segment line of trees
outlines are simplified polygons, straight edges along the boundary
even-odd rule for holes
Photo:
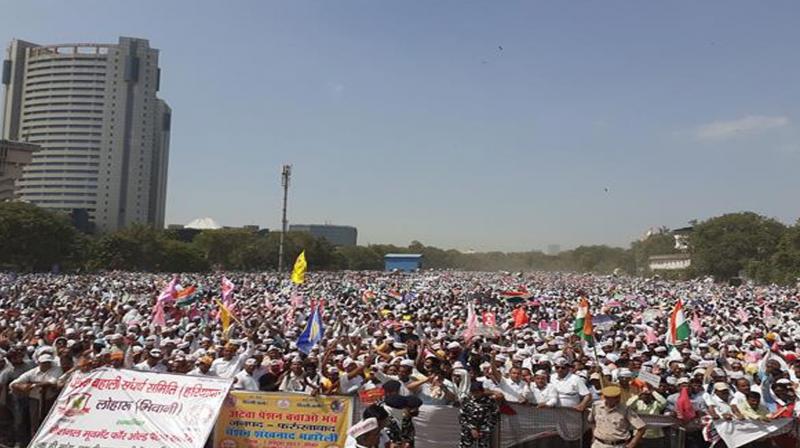
[[[203,272],[213,269],[236,270],[273,270],[277,268],[279,233],[263,235],[244,229],[204,230],[189,241],[182,241],[179,233],[172,230],[158,230],[145,226],[135,226],[99,236],[88,236],[77,231],[64,216],[24,203],[0,203],[0,269],[23,271],[50,271],[56,264],[62,270],[73,271],[122,270],[160,272]],[[648,266],[649,256],[676,253],[673,235],[666,228],[632,244],[628,249],[602,245],[582,246],[552,256],[539,251],[465,253],[428,246],[416,241],[405,247],[382,245],[335,247],[325,240],[300,232],[288,232],[285,241],[286,260],[290,262],[303,250],[307,251],[309,268],[313,270],[381,270],[385,253],[422,253],[426,268],[492,271],[525,271],[538,270],[651,275]],[[793,226],[750,212],[721,215],[695,224],[689,240],[692,267],[681,275],[688,277],[711,275],[720,280],[743,276],[761,283],[793,284],[800,275],[800,221]]]

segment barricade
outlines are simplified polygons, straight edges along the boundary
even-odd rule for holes
[[[556,447],[568,446],[579,447],[589,446],[591,442],[591,427],[587,421],[588,412],[581,413],[570,408],[540,408],[522,405],[511,405],[516,415],[503,415],[496,429],[493,448]],[[430,448],[446,446],[457,446],[461,430],[458,422],[459,408],[452,406],[433,406],[425,405],[420,408],[420,416],[414,419],[416,431],[416,448]],[[699,420],[683,423],[671,416],[651,415],[640,415],[650,429],[662,429],[664,437],[645,439],[641,445],[648,448],[683,448],[692,444],[687,444],[687,436],[690,441],[702,440],[703,423]],[[796,420],[781,419],[768,423],[744,421],[718,422],[717,426],[729,441],[755,440],[766,435],[770,437],[791,433],[797,438],[800,429]],[[353,419],[359,419],[364,406],[357,402]]]

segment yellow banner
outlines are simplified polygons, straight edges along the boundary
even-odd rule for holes
[[[223,404],[214,432],[214,448],[331,448],[344,446],[352,418],[353,402],[352,397],[326,396],[314,397],[302,394],[252,392],[232,391]]]

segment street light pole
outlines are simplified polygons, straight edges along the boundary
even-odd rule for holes
[[[281,182],[283,189],[282,221],[282,231],[280,237],[279,249],[278,272],[283,272],[284,264],[284,247],[285,235],[287,231],[288,222],[287,217],[287,206],[288,190],[291,174],[291,165],[283,165],[282,172],[282,178]]]

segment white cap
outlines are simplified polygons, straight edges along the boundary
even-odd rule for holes
[[[43,354],[38,357],[38,363],[52,363],[54,360],[53,356],[49,354]]]

